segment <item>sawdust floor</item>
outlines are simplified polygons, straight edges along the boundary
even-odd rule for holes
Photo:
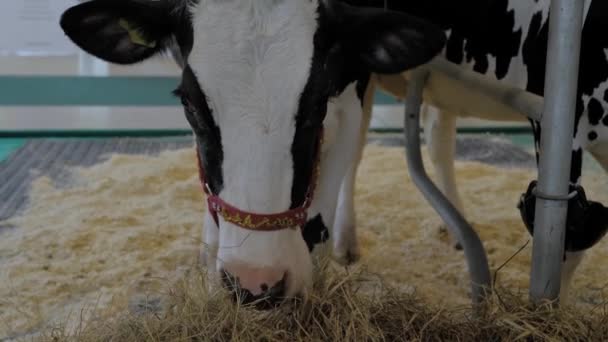
[[[116,303],[120,307],[145,291],[159,290],[179,272],[195,265],[200,241],[204,202],[197,179],[192,148],[163,153],[156,157],[115,155],[107,161],[92,168],[74,170],[75,185],[68,189],[57,189],[47,177],[33,183],[30,206],[23,215],[12,220],[18,228],[2,233],[0,241],[0,338],[32,331],[51,321],[65,321],[68,316],[77,321],[83,307],[103,308]],[[448,246],[446,236],[439,231],[440,219],[421,197],[407,176],[402,148],[368,145],[359,173],[356,196],[358,228],[363,252],[361,265],[391,281],[415,291],[428,300],[440,305],[459,305],[468,303],[469,282],[462,253]],[[530,239],[515,208],[517,200],[535,174],[533,170],[498,168],[474,162],[458,162],[456,167],[458,182],[465,203],[467,216],[481,236],[493,270],[502,264]],[[608,243],[605,239],[584,260],[574,283],[574,298],[579,304],[602,302],[608,266]],[[499,272],[499,285],[527,293],[531,243]],[[591,199],[608,202],[608,177],[603,173],[586,175],[584,184]]]

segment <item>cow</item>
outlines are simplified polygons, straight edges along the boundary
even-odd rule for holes
[[[272,307],[283,299],[305,294],[312,285],[314,255],[333,245],[337,260],[353,261],[357,254],[354,225],[334,226],[340,187],[355,165],[363,119],[371,110],[371,74],[397,74],[424,64],[440,53],[445,43],[445,33],[437,26],[402,12],[350,5],[333,0],[93,0],[70,8],[63,13],[60,24],[67,36],[84,51],[111,63],[130,65],[172,50],[182,67],[181,81],[175,92],[183,104],[186,118],[194,132],[200,179],[207,196],[207,209],[204,219],[204,259],[209,269],[217,274],[240,302]],[[339,217],[351,217],[352,212],[344,212]]]
[[[402,0],[343,0],[352,5],[376,7],[407,13],[440,26],[447,35],[447,43],[439,56],[465,70],[484,75],[493,80],[543,96],[547,53],[550,0],[470,0],[464,1],[442,0],[408,1]],[[570,182],[570,189],[579,195],[569,201],[561,295],[565,300],[571,279],[586,250],[598,242],[608,230],[608,209],[600,203],[588,200],[581,185],[583,151],[588,151],[608,172],[608,34],[608,0],[584,0],[584,22],[577,93]],[[431,159],[438,177],[438,186],[455,207],[463,213],[463,207],[456,186],[453,167],[457,116],[469,116],[494,120],[515,121],[524,120],[524,116],[513,109],[448,77],[436,77],[431,80],[425,91],[425,110],[424,129]],[[400,98],[405,98],[409,72],[396,75],[373,75],[373,82],[381,89]],[[518,206],[528,232],[533,233],[535,197],[533,193],[537,181],[532,181],[523,194]],[[345,184],[351,184],[342,198],[346,207],[352,207],[352,187],[356,170],[350,172]],[[541,122],[529,120],[533,130],[537,162],[540,149]]]

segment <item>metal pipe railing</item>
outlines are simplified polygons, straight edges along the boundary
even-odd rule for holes
[[[541,126],[541,141],[536,199],[536,204],[530,288],[530,298],[535,304],[545,300],[555,300],[559,297],[568,201],[569,182],[578,78],[584,2],[577,0],[552,0],[550,12],[549,36],[545,85],[545,103]]]
[[[445,222],[447,226],[462,245],[471,279],[472,299],[474,304],[481,304],[491,291],[491,278],[485,250],[477,234],[459,212],[434,184],[425,172],[421,154],[420,133],[420,111],[423,90],[429,73],[427,69],[422,68],[413,71],[408,91],[404,123],[405,129],[406,153],[408,168],[412,180],[421,192]]]

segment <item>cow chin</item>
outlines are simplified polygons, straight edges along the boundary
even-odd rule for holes
[[[313,265],[311,255],[299,228],[286,229],[274,231],[257,231],[247,230],[230,223],[220,221],[218,252],[216,264],[224,283],[225,287],[232,291],[246,294],[241,301],[250,302],[257,299],[270,297],[274,301],[279,302],[283,299],[306,294],[312,285],[312,279]]]

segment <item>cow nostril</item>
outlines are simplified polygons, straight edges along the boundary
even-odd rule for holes
[[[287,273],[285,273],[280,281],[275,284],[272,288],[263,291],[266,293],[271,297],[283,297],[285,296],[286,288],[287,277]]]
[[[282,279],[278,282],[270,289],[267,284],[262,284],[261,288],[263,292],[260,296],[253,297],[249,303],[253,303],[256,308],[262,310],[270,309],[276,307],[283,302],[285,298],[286,290],[286,285],[287,273],[285,273]]]
[[[248,289],[242,287],[238,277],[231,274],[225,270],[222,270],[221,273],[223,282],[226,289],[229,290],[232,295],[233,300],[246,305],[250,304],[254,307],[260,310],[264,310],[273,308],[279,305],[284,300],[286,292],[287,276],[286,272],[281,280],[271,287],[269,287],[267,283],[260,284],[261,294],[255,295]]]

